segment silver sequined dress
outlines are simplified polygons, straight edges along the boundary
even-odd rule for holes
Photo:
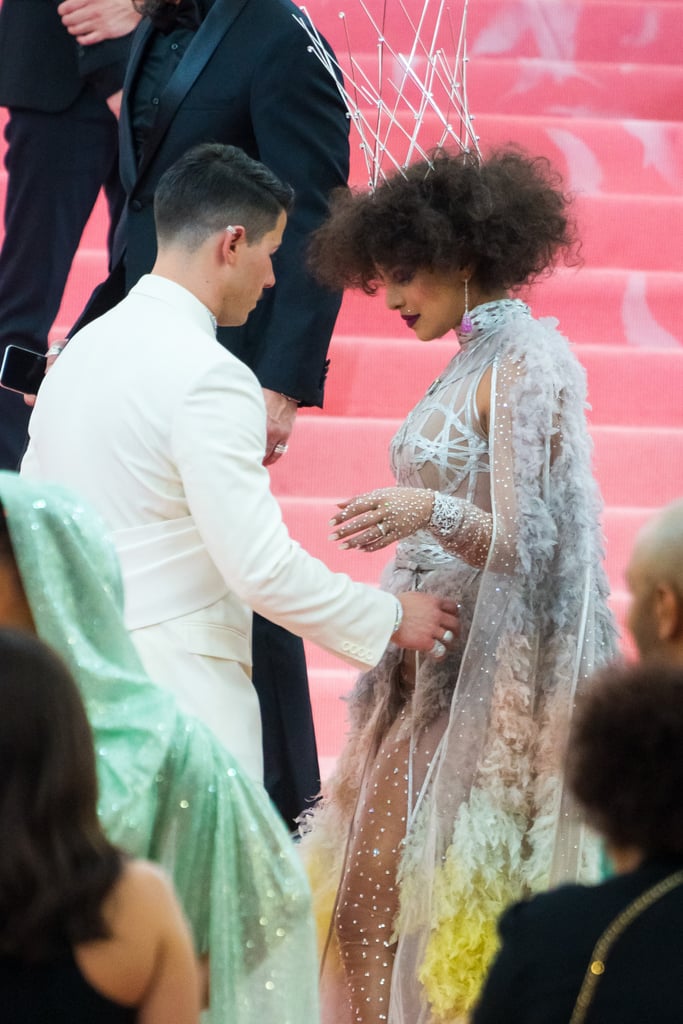
[[[326,1020],[364,1024],[448,1024],[465,1019],[495,949],[497,916],[507,903],[555,882],[589,876],[596,869],[594,845],[587,839],[562,785],[558,756],[575,697],[595,669],[615,654],[615,629],[608,609],[599,524],[600,503],[590,466],[591,449],[585,418],[585,375],[553,320],[535,321],[524,302],[504,299],[473,310],[473,332],[404,422],[391,444],[392,464],[398,485],[430,488],[441,493],[442,531],[420,531],[399,543],[382,583],[395,593],[415,587],[453,597],[460,604],[462,629],[458,645],[443,662],[419,658],[415,675],[407,674],[398,651],[391,648],[378,667],[360,678],[351,699],[352,733],[321,806],[313,815],[303,843],[322,922],[333,920],[325,951]],[[490,392],[489,423],[478,420],[477,393]]]

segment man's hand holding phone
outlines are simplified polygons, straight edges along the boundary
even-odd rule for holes
[[[15,345],[7,345],[0,369],[0,385],[10,390],[22,394],[27,405],[31,406],[35,404],[36,395],[45,375],[68,342],[64,340],[54,342],[50,347],[46,355]]]

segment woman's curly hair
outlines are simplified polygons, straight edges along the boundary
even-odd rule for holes
[[[632,667],[617,665],[603,670],[579,704],[570,733],[566,763],[567,781],[590,823],[613,844],[623,847],[635,847],[648,856],[683,856],[683,669],[653,661]]]
[[[473,155],[454,155],[438,150],[429,161],[422,161],[391,177],[370,194],[338,188],[332,196],[330,217],[312,237],[309,262],[316,277],[329,288],[361,288],[369,294],[376,292],[379,271],[391,272],[407,280],[419,271],[447,272],[471,266],[473,278],[484,291],[519,288],[551,269],[562,251],[567,263],[577,262],[574,226],[567,213],[570,199],[563,191],[560,176],[543,157],[532,157],[509,147],[492,152],[482,163]]]

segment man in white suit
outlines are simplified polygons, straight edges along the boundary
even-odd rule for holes
[[[208,723],[254,778],[262,778],[259,704],[250,679],[251,609],[362,668],[376,664],[389,642],[438,655],[457,629],[455,603],[414,592],[395,597],[331,572],[289,538],[263,464],[266,437],[266,415],[261,388],[252,372],[215,341],[215,325],[242,325],[265,289],[275,285],[271,257],[280,244],[292,195],[264,166],[232,147],[210,144],[195,147],[163,175],[154,200],[159,253],[154,267],[115,308],[76,334],[43,383],[30,423],[31,443],[21,471],[61,482],[87,497],[108,523],[121,560],[126,591],[127,623],[151,677],[174,691],[182,704]]]

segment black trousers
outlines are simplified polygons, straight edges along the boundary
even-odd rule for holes
[[[124,201],[118,177],[118,124],[105,101],[86,86],[71,106],[62,112],[48,113],[12,107],[5,132],[8,147],[5,160],[8,177],[5,207],[5,236],[0,256],[0,361],[8,344],[16,344],[44,353],[49,331],[58,313],[68,274],[83,232],[101,187],[105,188],[112,225],[117,221]],[[30,410],[20,396],[0,388],[0,469],[16,469],[25,447]]]
[[[265,787],[288,826],[294,828],[295,819],[318,795],[320,787],[319,768],[303,643],[299,638],[258,615],[254,615],[253,630],[253,682],[259,698],[262,719]]]

